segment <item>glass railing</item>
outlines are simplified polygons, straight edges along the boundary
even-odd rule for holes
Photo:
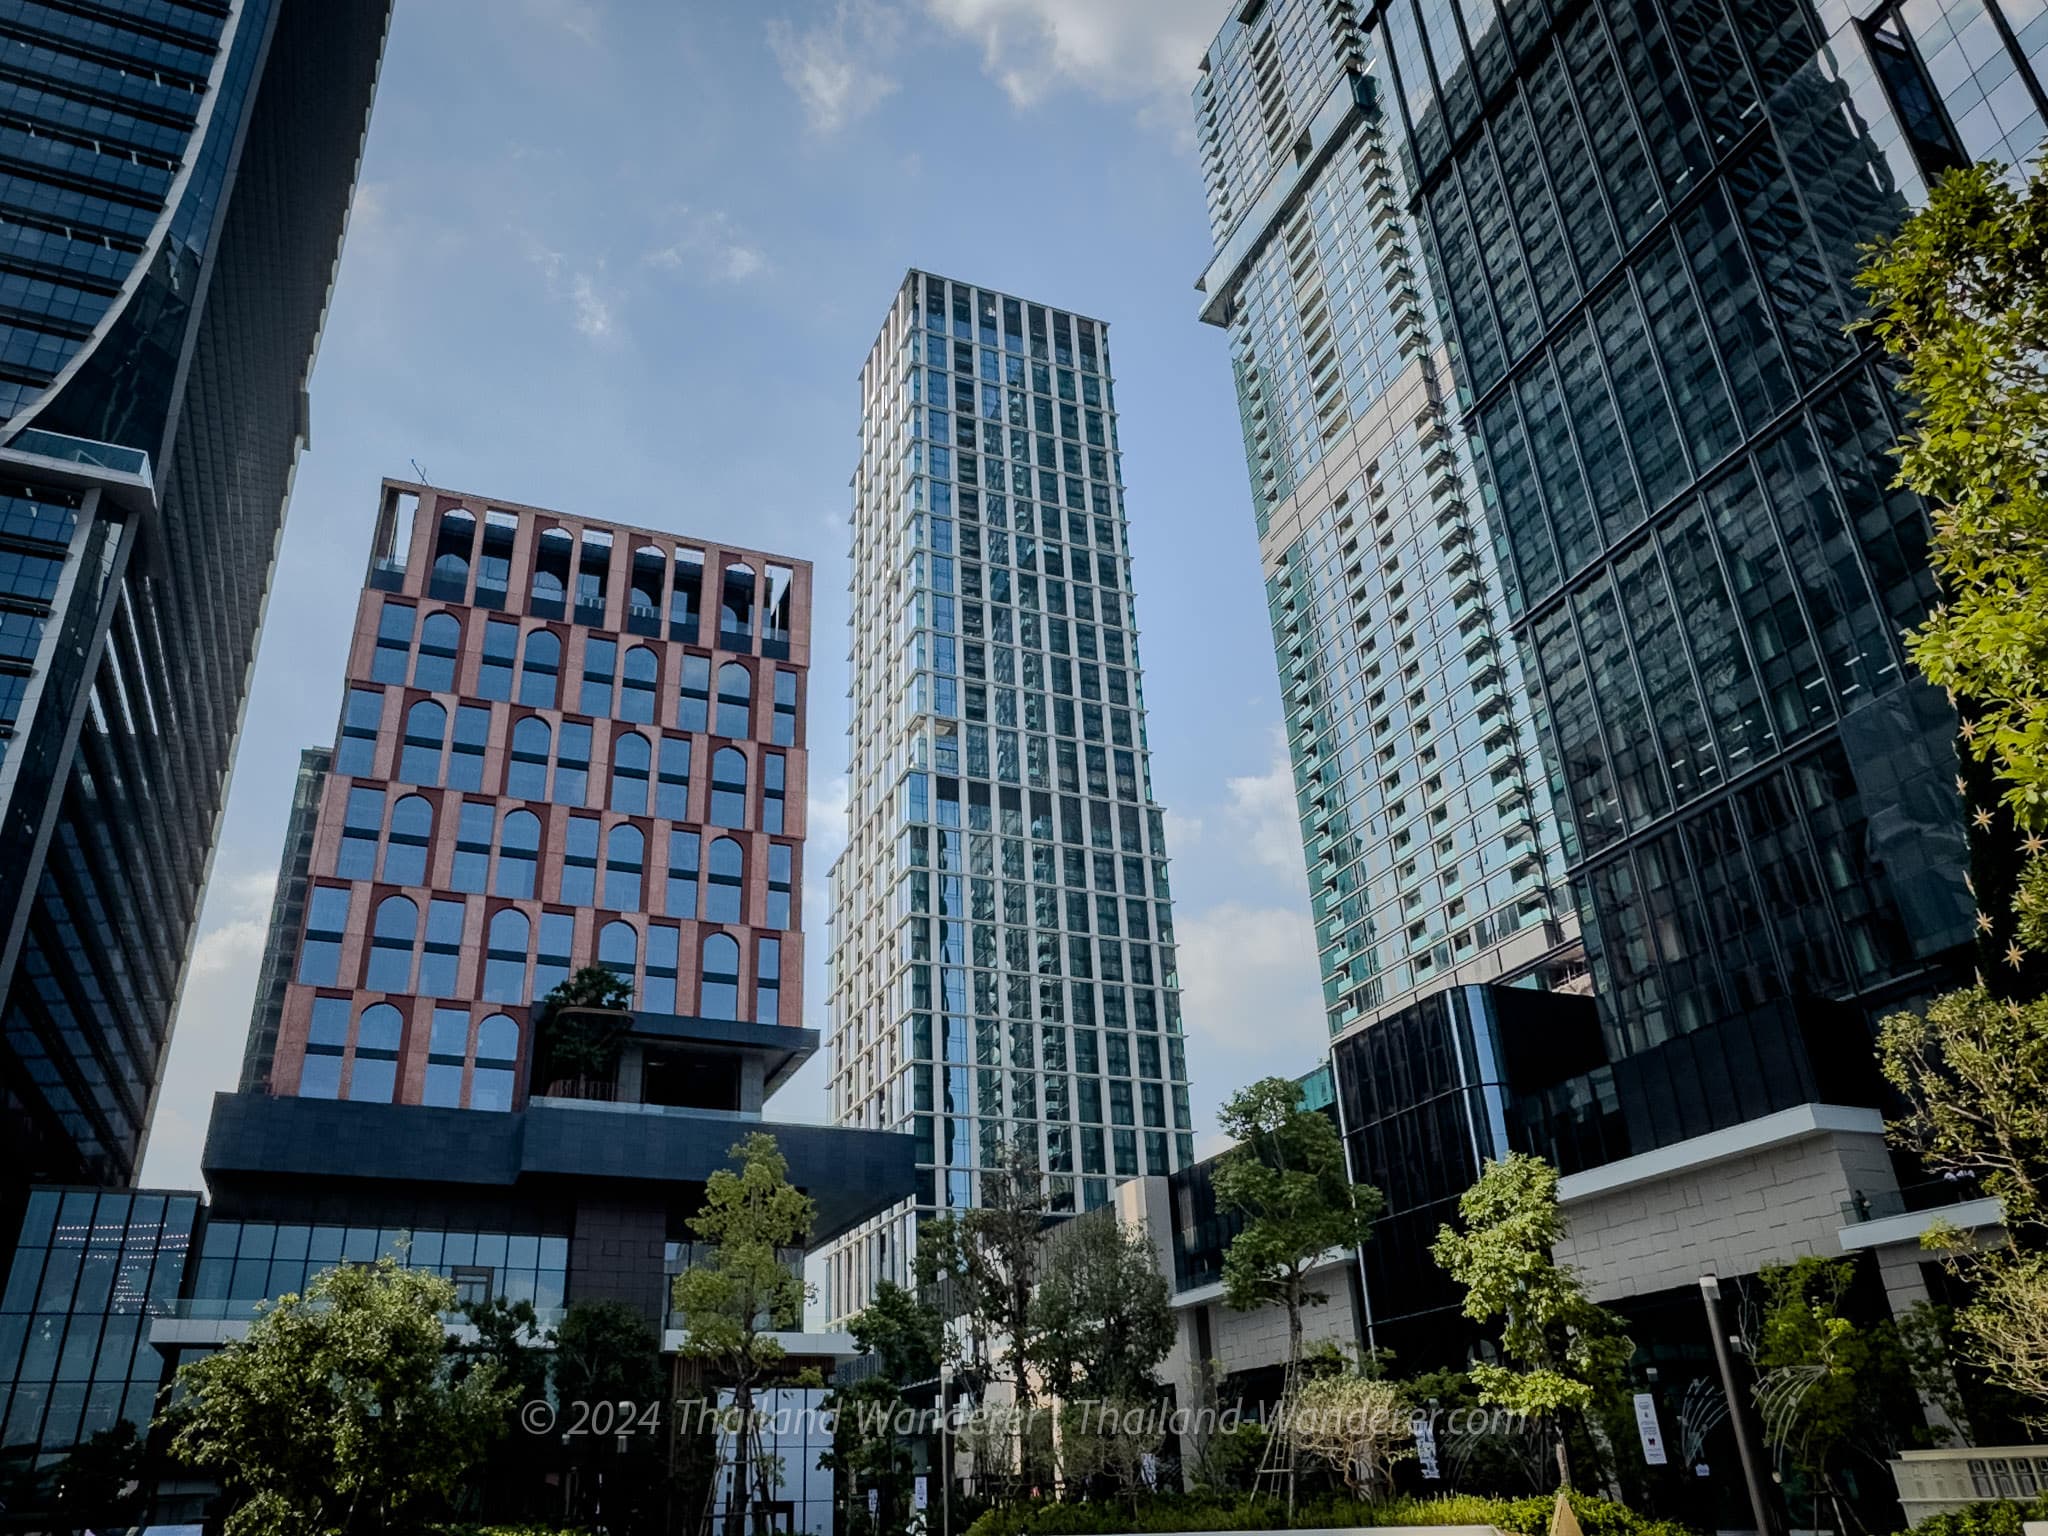
[[[529,1108],[550,1108],[634,1115],[664,1116],[735,1121],[759,1121],[760,1114],[734,1110],[673,1106],[595,1099],[548,1096],[535,1096],[528,1099]]]
[[[1845,1224],[1852,1225],[1894,1218],[1910,1214],[1937,1211],[1982,1198],[1984,1193],[1974,1176],[1930,1180],[1896,1189],[1871,1192],[1857,1191],[1851,1199],[1840,1203],[1840,1213]]]
[[[169,1318],[187,1321],[245,1323],[253,1321],[268,1302],[242,1298],[179,1298],[167,1306],[153,1306],[147,1315],[153,1318]],[[534,1308],[537,1325],[543,1329],[552,1328],[561,1322],[566,1309],[560,1307]],[[441,1313],[441,1321],[446,1328],[457,1329],[469,1326],[469,1319],[461,1310],[454,1310]]]
[[[79,464],[138,476],[146,481],[153,478],[149,454],[139,449],[30,428],[16,435],[6,446],[16,451],[63,462]]]

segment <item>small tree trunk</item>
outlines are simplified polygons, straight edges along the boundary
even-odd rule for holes
[[[750,1384],[742,1382],[735,1386],[735,1410],[736,1416],[733,1491],[726,1524],[727,1536],[745,1536],[751,1491],[748,1462],[751,1436],[752,1393]]]
[[[1566,1428],[1562,1416],[1553,1419],[1553,1448],[1559,1476],[1559,1489],[1569,1491],[1573,1486]]]

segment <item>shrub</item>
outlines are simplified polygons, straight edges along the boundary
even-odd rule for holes
[[[1976,1503],[1954,1512],[1932,1516],[1913,1528],[1912,1536],[2022,1536],[2024,1522],[2031,1520],[2048,1520],[2048,1496],[2043,1496],[2029,1505],[2006,1501]]]
[[[1288,1529],[1284,1506],[1273,1501],[1244,1498],[1229,1500],[1201,1494],[1158,1494],[1132,1502],[1121,1500],[1084,1503],[1023,1503],[992,1510],[971,1525],[966,1536],[1107,1536],[1111,1533],[1154,1533]],[[1465,1495],[1429,1499],[1405,1498],[1367,1506],[1344,1498],[1299,1501],[1291,1528],[1304,1529],[1493,1525],[1516,1536],[1546,1536],[1555,1495],[1506,1500]],[[1575,1492],[1569,1497],[1586,1536],[1695,1536],[1685,1525],[1640,1516],[1619,1504]],[[2004,1530],[1940,1532],[1942,1536],[2008,1536]],[[2009,1536],[2021,1536],[2015,1524]]]

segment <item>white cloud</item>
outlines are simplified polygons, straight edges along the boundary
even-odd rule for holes
[[[209,900],[208,916],[214,916],[213,903],[219,903],[220,912],[212,926],[202,926],[194,945],[190,969],[195,976],[221,975],[245,967],[252,969],[259,962],[266,937],[276,881],[273,873],[251,870],[217,881]]]
[[[599,39],[600,7],[589,0],[525,0],[525,8],[529,15],[542,22],[568,32],[586,45],[596,46]]]
[[[1217,1104],[1241,1087],[1265,1075],[1299,1076],[1325,1056],[1328,1042],[1312,925],[1305,910],[1227,903],[1178,918],[1177,935],[1183,1014],[1190,1058],[1190,1079],[1216,1102],[1196,1104],[1198,1122],[1211,1125]]]
[[[1185,118],[1199,63],[1228,11],[1227,0],[923,0],[932,17],[982,44],[985,69],[1019,107],[1032,105],[1061,85],[1073,85],[1105,98],[1144,100],[1148,111]]]
[[[593,270],[573,268],[566,255],[529,240],[529,257],[542,272],[549,296],[568,303],[577,332],[593,340],[603,340],[614,334],[616,298],[600,286],[606,264],[601,259]]]
[[[1226,813],[1244,834],[1246,850],[1255,861],[1280,876],[1297,890],[1306,890],[1305,862],[1294,779],[1283,733],[1276,727],[1272,732],[1271,757],[1267,768],[1259,774],[1229,778],[1225,783],[1230,797]]]
[[[838,0],[827,18],[801,28],[781,17],[767,23],[768,43],[784,78],[805,109],[812,130],[830,136],[866,115],[898,88],[888,69],[896,49],[903,19],[900,10],[879,0]]]
[[[176,1047],[170,1054],[150,1133],[142,1181],[157,1188],[194,1188],[199,1186],[199,1161],[214,1092],[235,1088],[241,1066],[275,885],[275,870],[259,868],[230,872],[217,868],[210,882],[174,1028]]]
[[[732,284],[743,283],[766,272],[770,266],[766,253],[743,236],[727,213],[717,210],[699,212],[685,207],[677,211],[681,232],[671,243],[649,252],[643,260],[651,267],[693,276],[700,280]]]

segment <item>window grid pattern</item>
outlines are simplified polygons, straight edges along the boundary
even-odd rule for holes
[[[1920,0],[1855,16],[1846,5],[1680,0],[1577,8],[1557,17],[1524,5],[1510,29],[1491,6],[1468,6],[1462,28],[1444,7],[1392,0],[1383,13],[1391,100],[1460,396],[1477,437],[1551,773],[1552,795],[1613,1062],[1628,1065],[1641,1136],[1677,1138],[1782,1107],[1797,1078],[1739,1067],[1784,999],[1854,997],[1911,977],[1968,936],[1968,898],[1942,871],[1963,865],[1961,828],[1932,813],[1903,834],[1885,806],[1951,802],[1953,716],[1908,678],[1898,638],[1931,601],[1925,508],[1889,486],[1896,422],[1886,383],[1849,335],[1859,245],[1891,231],[1943,157],[2001,155],[2041,134],[2040,7],[1982,0]]]
[[[648,544],[655,537],[574,525],[550,513],[460,506],[461,497],[388,485],[384,543],[358,618],[360,677],[348,686],[337,769],[325,787],[311,890],[273,1078],[281,1091],[509,1110],[521,1102],[530,1009],[570,968],[612,963],[646,1009],[780,1022],[799,1018],[802,700],[808,571],[773,556]],[[731,995],[702,988],[706,940],[721,931],[771,960],[735,975]],[[718,900],[699,911],[695,867],[680,880],[671,861],[716,821]],[[781,707],[695,712],[683,684],[699,672],[720,678],[721,697],[771,700]],[[537,578],[557,534],[575,550],[573,605]],[[708,610],[699,598],[705,562],[722,575],[721,603]],[[624,618],[625,635],[591,627]],[[498,616],[466,600],[474,589]]]
[[[1007,1141],[1036,1156],[1058,1209],[1102,1205],[1114,1181],[1193,1161],[1162,812],[1152,799],[1106,328],[1016,298],[914,273],[897,300],[863,375],[863,453],[855,481],[850,838],[831,878],[834,931],[828,1060],[835,1123],[912,1131],[921,1149],[916,1201],[842,1240],[829,1261],[827,1311],[836,1318],[857,1309],[878,1279],[906,1279],[917,1217],[979,1199],[979,1172]],[[771,957],[789,977],[793,956]]]

